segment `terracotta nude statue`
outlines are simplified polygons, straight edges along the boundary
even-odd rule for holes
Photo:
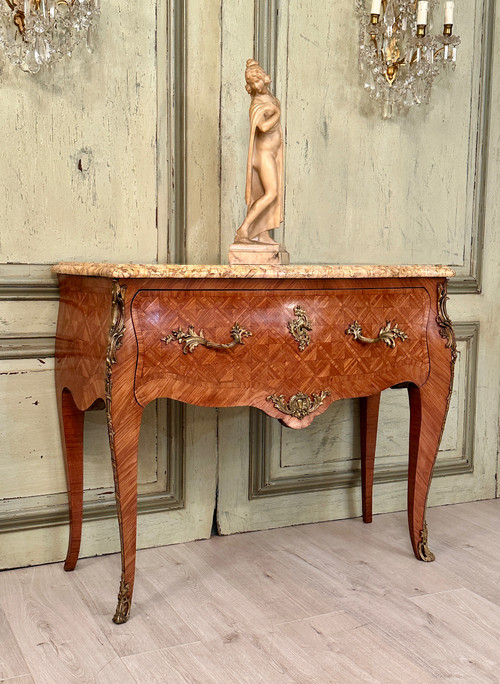
[[[271,80],[256,60],[250,59],[246,62],[245,78],[246,88],[252,99],[249,112],[250,120],[250,135],[248,155],[245,199],[247,206],[247,215],[236,234],[235,243],[279,245],[270,236],[269,231],[280,226],[283,216],[283,139],[280,121],[281,108],[279,100],[273,96],[268,87]]]

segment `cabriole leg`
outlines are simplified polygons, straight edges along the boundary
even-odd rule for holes
[[[140,427],[143,409],[135,401],[122,403],[119,396],[114,398],[108,413],[108,430],[114,476],[121,549],[121,559],[122,569],[117,608],[113,620],[116,624],[121,624],[127,621],[129,617],[135,576],[137,509],[137,455]]]
[[[381,393],[366,397],[360,398],[360,431],[361,455],[362,504],[363,520],[366,523],[372,523],[372,506],[374,467],[379,410]]]
[[[82,527],[83,491],[83,446],[84,412],[78,409],[70,392],[66,389],[57,388],[57,400],[63,452],[68,490],[70,527],[68,549],[64,567],[66,571],[73,571],[77,562],[80,548]]]
[[[413,386],[409,386],[410,414],[410,436],[409,459],[408,488],[408,515],[410,538],[415,555],[418,559],[428,562],[433,561],[435,557],[428,547],[428,534],[425,519],[425,509],[434,465],[441,437],[448,406],[449,382],[449,376],[447,381],[430,379],[420,388]]]

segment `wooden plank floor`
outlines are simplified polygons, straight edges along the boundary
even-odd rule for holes
[[[436,553],[437,561],[428,565],[415,560],[411,553],[404,512],[375,516],[372,525],[364,525],[360,519],[331,522],[224,537],[139,552],[135,600],[131,620],[121,627],[111,623],[119,577],[119,555],[81,560],[75,573],[65,573],[60,564],[0,572],[0,681],[13,683],[128,682],[261,683],[299,682],[334,683],[373,682],[420,683],[442,681],[467,683],[500,682],[500,499],[429,509],[430,548]]]

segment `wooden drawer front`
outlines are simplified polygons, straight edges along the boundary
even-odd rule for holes
[[[200,392],[207,389],[205,401],[209,404],[216,389],[218,405],[237,404],[236,397],[241,395],[243,404],[249,399],[241,394],[242,389],[268,394],[278,392],[287,395],[303,392],[310,393],[328,389],[333,396],[362,395],[364,388],[386,387],[403,381],[424,382],[429,370],[426,329],[430,305],[428,294],[424,288],[384,289],[257,291],[253,290],[209,291],[139,291],[133,300],[132,315],[138,347],[138,363],[135,388],[138,402],[150,401],[152,394],[187,400],[183,387],[190,385]],[[217,350],[198,345],[191,353],[184,353],[184,345],[174,340],[167,344],[161,339],[181,328],[185,332],[191,325],[197,335],[202,330],[205,338],[216,343],[231,343],[231,329],[236,322],[253,334],[231,349]],[[382,342],[367,344],[356,340],[345,331],[355,321],[359,322],[365,336],[375,338],[387,321],[397,325],[408,337],[391,348]],[[302,352],[287,325],[296,318],[294,309],[298,304],[303,308],[311,324],[310,343]],[[221,404],[222,389],[228,392]]]

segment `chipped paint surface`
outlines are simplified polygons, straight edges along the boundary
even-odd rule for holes
[[[0,160],[0,191],[2,198],[2,224],[12,228],[1,232],[0,262],[43,264],[69,257],[98,258],[104,254],[115,260],[141,259],[155,262],[157,255],[156,226],[156,104],[155,3],[148,3],[136,12],[123,11],[118,0],[112,0],[103,6],[96,37],[96,51],[91,55],[81,43],[71,59],[63,59],[50,70],[44,70],[33,77],[7,65],[2,69],[1,77],[4,106],[0,106],[0,130],[4,131],[6,140]]]

